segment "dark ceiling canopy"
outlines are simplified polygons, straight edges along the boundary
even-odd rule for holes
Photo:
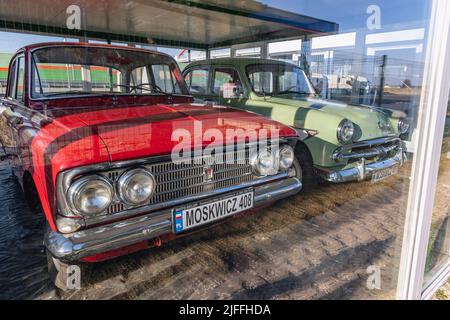
[[[136,0],[132,1],[114,0],[79,1],[69,0],[56,1],[52,0],[0,0],[0,29],[6,31],[17,31],[69,37],[84,37],[117,41],[188,48],[208,49],[250,42],[298,37],[313,34],[326,34],[338,32],[338,25],[335,23],[269,7],[253,0],[243,0],[239,1],[225,0],[190,1],[184,0]],[[67,20],[69,15],[66,11],[69,5],[77,4],[81,9],[81,30],[67,29]]]

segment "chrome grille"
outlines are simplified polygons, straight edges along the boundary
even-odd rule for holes
[[[252,168],[249,162],[249,151],[247,149],[234,152],[233,159],[228,158],[221,161],[219,157],[211,156],[198,158],[188,163],[175,163],[171,161],[143,165],[154,175],[156,182],[156,190],[154,195],[146,205],[151,205],[194,195],[222,188],[241,184],[253,180]],[[110,214],[120,212],[131,208],[119,202],[117,198],[116,201],[108,208],[107,213]],[[211,181],[205,181],[204,174],[204,168],[210,164],[214,172]],[[106,174],[112,181],[116,181],[124,170],[118,170],[114,171],[110,171]]]

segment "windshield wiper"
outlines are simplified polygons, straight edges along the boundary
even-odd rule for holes
[[[49,93],[45,93],[41,96],[48,97],[62,95],[79,94],[96,94],[95,92],[79,90],[69,90],[71,91],[55,92]]]
[[[159,87],[158,85],[150,83],[142,83],[134,86],[132,86],[132,90],[140,89],[142,90],[146,90],[153,93],[158,93],[171,96],[171,93],[166,92]],[[146,86],[150,86],[152,88],[146,88]]]
[[[156,84],[148,83],[140,83],[142,84],[134,85],[128,85],[118,84],[114,84],[114,86],[123,87],[129,90],[129,93],[132,93],[132,91],[136,91],[138,89],[150,92],[151,93],[160,93],[166,95],[171,95],[171,94],[164,91],[158,86]],[[152,88],[147,88],[147,86],[149,86]]]
[[[129,94],[138,89],[151,92],[149,93],[158,93],[166,95],[172,95],[164,91],[158,86],[153,84],[147,83],[132,86],[130,85],[114,84],[114,86],[123,87],[129,90]],[[117,94],[121,92],[110,92],[106,91],[102,92],[98,92],[79,90],[67,90],[69,91],[56,92],[46,93],[42,94],[43,97],[47,97],[67,95],[75,94],[98,95],[104,95]],[[151,88],[147,88],[146,86],[151,86]]]

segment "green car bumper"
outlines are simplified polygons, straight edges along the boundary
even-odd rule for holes
[[[337,148],[331,157],[336,161],[344,159],[354,161],[348,166],[340,169],[332,168],[328,168],[316,166],[315,168],[316,174],[326,181],[337,183],[366,180],[377,175],[381,175],[384,171],[388,174],[393,172],[393,170],[403,165],[406,159],[406,151],[403,140],[396,138],[381,138],[372,140],[360,142],[353,144]]]

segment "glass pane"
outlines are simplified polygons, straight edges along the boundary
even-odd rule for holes
[[[209,70],[207,69],[196,69],[186,75],[185,80],[187,84],[190,91],[194,93],[204,94],[207,92],[208,82],[208,78]]]
[[[218,49],[212,50],[210,51],[210,55],[212,59],[217,58],[223,58],[230,57],[231,55],[231,49],[229,48],[226,48],[222,49]]]
[[[214,73],[214,85],[213,89],[215,94],[222,94],[229,89],[232,91],[241,89],[241,82],[238,74],[235,69],[216,69]]]
[[[37,63],[34,72],[34,81],[35,85],[34,90],[34,94],[56,94],[71,91],[76,92],[76,90],[82,91],[103,92],[121,92],[120,84],[121,74],[119,70],[96,65],[65,64],[53,63]]]
[[[445,121],[445,126],[440,160],[439,165],[438,182],[436,192],[433,214],[431,228],[425,272],[425,283],[445,264],[449,262],[450,256],[450,199],[449,195],[450,187],[450,100]]]
[[[137,93],[141,93],[147,91],[147,92],[152,90],[152,89],[148,75],[149,75],[149,73],[148,69],[145,65],[144,67],[140,67],[133,70],[131,74],[132,84],[138,87],[133,90]]]
[[[155,84],[164,91],[166,92],[181,93],[181,91],[177,83],[174,87],[174,81],[172,71],[171,71],[169,66],[167,65],[153,65],[152,67],[153,75],[155,80]]]
[[[17,89],[16,98],[17,100],[22,101],[24,98],[24,91],[25,79],[24,74],[25,76],[25,71],[24,58],[22,57],[21,56],[18,60],[18,72]]]
[[[9,72],[9,84],[8,97],[13,98],[15,97],[17,80],[17,60],[15,60],[11,65],[11,67],[8,72]],[[4,87],[6,88],[6,84]]]
[[[104,1],[79,1],[81,30],[77,31],[64,1],[41,0],[2,6],[2,15],[9,17],[6,26],[16,33],[0,32],[0,91],[5,88],[9,63],[20,46],[34,44],[33,49],[23,51],[30,62],[30,88],[18,88],[30,98],[11,108],[0,106],[0,150],[1,155],[0,187],[0,240],[0,287],[7,298],[26,298],[51,295],[45,251],[52,271],[57,269],[58,255],[77,248],[75,263],[93,262],[90,277],[79,291],[61,292],[62,298],[223,299],[380,299],[395,298],[407,207],[418,137],[428,134],[417,129],[418,115],[429,111],[419,103],[431,84],[424,83],[424,74],[431,0],[295,0],[109,1],[106,15]],[[447,119],[426,274],[433,275],[448,255],[448,123]],[[214,164],[210,144],[231,143],[233,165]],[[246,147],[252,133],[260,132],[264,143],[270,131],[271,146],[262,146],[258,154],[237,151],[239,142]],[[179,167],[173,158],[178,141],[196,149]],[[47,219],[52,232],[20,224],[29,216]],[[95,39],[82,38],[83,44],[67,44],[63,38],[68,29],[79,35],[95,35]],[[232,197],[243,211],[232,211],[233,219],[223,219],[223,210],[234,202],[227,198]],[[183,213],[190,225],[199,227],[181,233]],[[10,88],[17,89],[17,77],[23,78],[23,72],[15,72]],[[40,215],[20,215],[28,210],[38,210]],[[237,136],[249,139],[228,139],[229,130]],[[109,46],[116,41],[130,46]],[[55,44],[36,45],[48,41],[59,41]]]

